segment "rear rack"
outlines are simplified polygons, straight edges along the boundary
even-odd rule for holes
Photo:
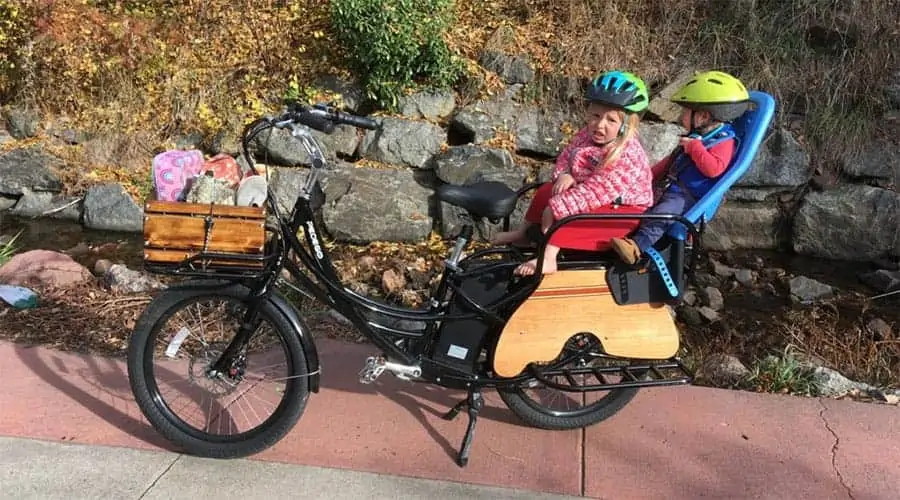
[[[262,277],[268,272],[269,264],[280,255],[276,253],[265,255],[252,255],[232,253],[202,252],[202,251],[181,261],[169,264],[144,262],[144,269],[151,273],[165,275],[210,278],[235,279],[256,279]],[[224,261],[229,264],[218,264]]]
[[[559,390],[571,392],[583,392],[614,389],[682,385],[692,383],[692,374],[677,357],[662,361],[624,366],[594,367],[589,366],[546,370],[536,365],[530,365],[530,372],[533,377],[547,386]],[[597,384],[581,384],[575,379],[575,375],[592,375],[599,383]],[[622,380],[618,382],[610,382],[606,377],[613,374],[620,375]],[[550,380],[550,377],[563,376],[566,382],[562,383]]]

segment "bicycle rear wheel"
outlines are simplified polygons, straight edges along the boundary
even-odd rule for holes
[[[600,422],[613,416],[629,403],[638,392],[639,388],[616,388],[597,393],[593,392],[583,393],[565,391],[546,386],[536,380],[513,387],[498,388],[499,395],[510,410],[525,423],[533,427],[550,430],[568,430],[586,427]],[[592,343],[596,340],[589,336],[579,335],[569,341],[558,360]],[[571,367],[587,366],[603,363],[609,364],[609,360],[587,354],[572,362]],[[581,383],[585,383],[584,375],[577,375]]]
[[[128,370],[131,386],[138,405],[153,427],[172,443],[193,455],[216,458],[235,458],[255,454],[275,444],[294,426],[304,411],[309,394],[307,362],[299,338],[285,319],[270,302],[265,302],[260,306],[257,325],[246,344],[231,358],[222,373],[210,374],[209,370],[235,336],[247,308],[248,288],[236,285],[218,287],[166,289],[151,302],[138,321],[130,341],[128,353]]]

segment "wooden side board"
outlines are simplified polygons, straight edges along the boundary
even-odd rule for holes
[[[203,217],[184,215],[160,214],[146,214],[144,222],[144,231],[145,245],[149,247],[168,249],[202,250],[206,241],[210,251],[242,253],[254,253],[262,251],[265,241],[264,220],[213,217],[207,241],[206,237],[206,221]]]
[[[591,333],[601,341],[604,352],[612,355],[645,359],[666,359],[676,354],[679,346],[679,333],[669,309],[662,304],[640,304],[621,306],[615,303],[606,283],[606,270],[564,270],[544,276],[541,285],[514,313],[501,333],[494,357],[494,372],[501,377],[517,376],[530,362],[543,363],[550,362],[558,356],[568,339],[579,333]]]
[[[255,219],[265,219],[265,214],[264,209],[260,207],[252,207],[221,205],[199,204],[195,203],[165,201],[155,200],[149,200],[145,202],[144,213],[192,215],[208,215],[211,213],[216,216]]]

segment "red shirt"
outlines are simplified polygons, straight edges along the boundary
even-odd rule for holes
[[[735,148],[735,142],[732,138],[718,143],[707,150],[700,140],[694,140],[687,143],[684,147],[684,151],[691,159],[699,172],[710,179],[720,176],[727,168],[732,158]],[[666,173],[674,158],[674,154],[670,154],[652,167],[654,181],[659,180]]]

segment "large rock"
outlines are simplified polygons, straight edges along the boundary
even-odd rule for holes
[[[502,221],[494,222],[484,219],[473,220],[469,213],[463,209],[445,202],[440,202],[439,230],[441,235],[447,238],[454,238],[458,235],[464,224],[473,225],[475,233],[474,238],[479,241],[489,241],[497,233],[503,230]],[[530,198],[522,197],[510,217],[510,228],[518,227],[524,223],[524,216],[529,204]]]
[[[528,106],[521,111],[515,124],[514,132],[516,136],[516,148],[518,153],[535,154],[550,157],[556,157],[565,146],[566,140],[562,128],[565,123],[571,121],[569,116],[562,112],[547,110],[534,106]]]
[[[440,127],[429,122],[391,118],[384,118],[381,130],[367,132],[363,140],[360,151],[362,156],[385,163],[418,168],[427,167],[429,159],[440,150],[441,146],[446,141],[446,132]]]
[[[651,166],[655,164],[673,152],[675,148],[679,145],[680,136],[685,132],[681,126],[668,123],[645,123],[640,126],[639,140],[644,148]]]
[[[843,162],[842,169],[845,173],[853,177],[864,178],[871,178],[893,180],[900,180],[900,146],[887,141],[879,141],[867,145],[857,157]]]
[[[894,107],[900,109],[900,69],[896,69],[893,73],[892,77],[886,89],[886,93]]]
[[[811,303],[822,299],[829,298],[833,295],[834,291],[833,287],[810,278],[803,276],[796,276],[789,281],[790,294],[792,299],[804,303]]]
[[[708,225],[703,237],[703,247],[714,250],[730,250],[740,248],[767,249],[778,249],[782,243],[779,230],[783,222],[781,213],[777,206],[763,203],[746,203],[727,201],[721,206],[712,220]]]
[[[47,192],[33,192],[25,187],[23,194],[9,213],[19,217],[39,217],[46,216],[55,219],[78,221],[81,216],[81,201],[78,197],[63,196]]]
[[[61,253],[45,250],[32,250],[14,256],[4,265],[0,269],[0,283],[38,288],[45,287],[65,287],[85,282],[93,278],[90,271],[67,255]]]
[[[17,139],[24,139],[36,136],[40,128],[41,117],[36,110],[20,106],[12,106],[6,110],[4,114],[6,119],[8,129],[11,136]]]
[[[422,118],[430,120],[435,120],[447,117],[452,113],[456,105],[455,97],[452,92],[432,90],[427,90],[408,96],[402,96],[399,100],[399,108],[402,115],[415,119]]]
[[[270,129],[259,134],[251,144],[251,150],[255,157],[259,158],[265,163],[285,166],[310,165],[311,161],[302,140],[293,137],[288,129]],[[360,141],[355,127],[343,124],[338,126],[329,134],[311,129],[311,133],[317,142],[327,160],[332,161],[340,155],[349,156],[355,155]]]
[[[706,381],[713,386],[722,388],[738,386],[752,374],[741,361],[734,356],[723,353],[715,353],[705,359],[698,373],[698,377]]]
[[[514,165],[512,157],[506,150],[469,145],[449,147],[446,151],[434,156],[432,160],[434,169],[439,179],[447,183],[458,185],[463,185],[483,180],[493,180],[501,177],[513,170],[517,181],[510,185],[514,189],[520,187],[526,175],[525,170]]]
[[[18,203],[16,198],[7,197],[0,195],[0,212],[2,212],[12,208]]]
[[[484,51],[481,55],[479,62],[485,69],[495,72],[508,84],[525,84],[530,82],[535,77],[535,72],[526,56],[510,55],[495,51]]]
[[[61,166],[62,160],[46,153],[39,146],[29,148],[17,149],[0,154],[0,195],[17,196],[24,194],[25,190],[57,192],[62,190],[63,185],[51,168]]]
[[[476,144],[481,144],[493,138],[498,130],[514,131],[517,120],[517,115],[521,112],[524,106],[514,100],[515,95],[521,90],[521,85],[514,85],[507,88],[505,92],[486,100],[476,102],[463,107],[456,112],[450,122],[451,129],[464,138],[462,140]]]
[[[514,99],[521,90],[521,85],[511,85],[505,92],[490,99],[473,103],[460,109],[453,117],[450,124],[453,133],[461,138],[459,142],[482,144],[503,133],[511,133],[516,137],[516,152],[553,157],[557,156],[565,145],[564,125],[576,122],[567,112],[552,110],[545,110],[535,106],[521,104]],[[573,126],[578,127],[579,122]]]
[[[84,226],[90,229],[129,232],[141,232],[143,227],[143,210],[133,200],[120,184],[104,184],[91,187],[84,197],[83,206]]]
[[[323,209],[323,218],[326,229],[336,240],[354,243],[367,243],[373,241],[417,242],[427,237],[433,227],[429,199],[434,192],[416,179],[430,173],[405,170],[362,168],[349,168],[335,171],[323,184],[327,201]]]
[[[310,173],[310,169],[302,168],[280,167],[269,167],[269,179],[270,185],[275,197],[276,203],[282,215],[289,215]]]
[[[880,258],[900,256],[900,194],[887,190],[863,185],[843,185],[826,191],[809,193],[800,205],[793,222],[793,247],[797,253],[826,258],[863,261],[876,260]]]
[[[785,193],[785,189],[778,187],[745,188],[737,187],[732,187],[727,193],[727,199],[734,201],[742,201],[759,202],[768,201],[778,195],[781,195]]]
[[[810,180],[812,173],[812,168],[808,154],[786,129],[778,129],[763,142],[753,163],[743,177],[736,182],[734,186],[753,187],[781,187],[791,189],[805,184]]]
[[[695,70],[691,69],[686,69],[676,75],[672,81],[667,85],[655,96],[651,99],[648,110],[649,115],[665,122],[678,122],[682,111],[680,106],[670,101],[675,92],[682,86],[688,82],[695,75]]]

